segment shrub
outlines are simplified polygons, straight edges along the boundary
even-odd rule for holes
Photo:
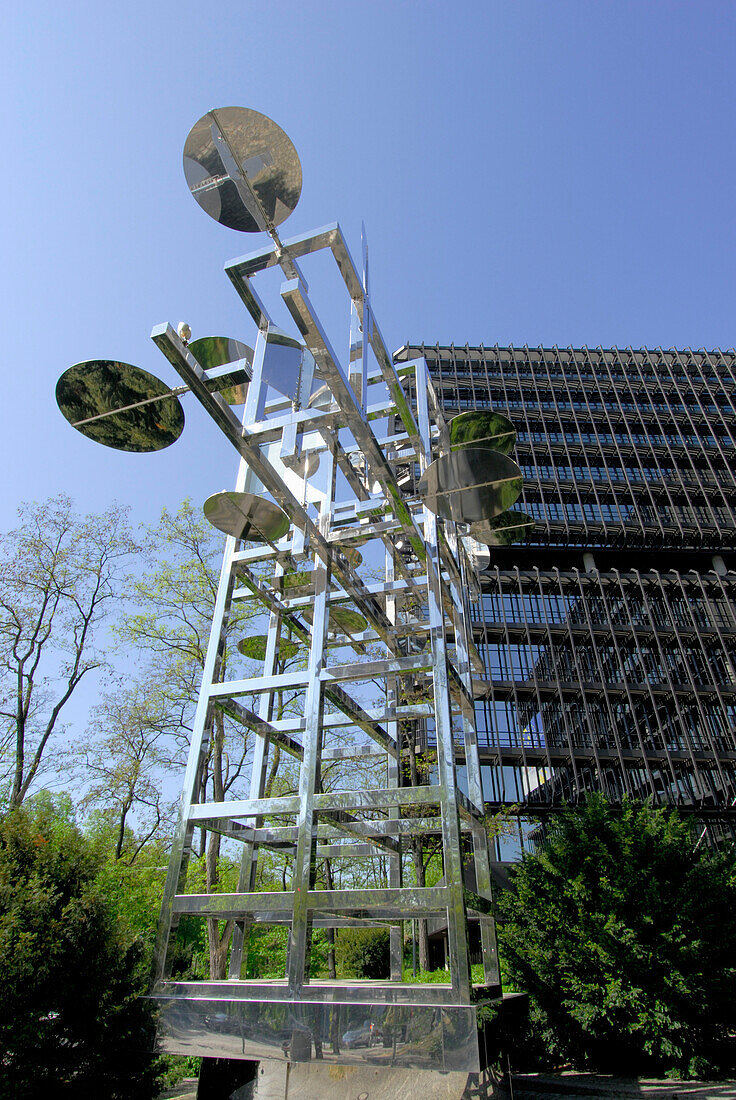
[[[137,997],[147,979],[144,953],[139,943],[126,941],[114,913],[94,884],[99,865],[90,845],[69,820],[55,815],[48,799],[35,807],[15,809],[0,824],[0,1099],[30,1100],[51,1095],[85,1100],[104,1096],[110,1100],[144,1100],[156,1094],[158,1063],[152,1054],[153,1022],[149,1002]]]
[[[389,933],[387,929],[362,928],[364,929],[344,929],[339,931],[336,938],[336,962],[339,973],[347,977],[377,979],[389,978],[390,963]]]
[[[566,811],[551,827],[546,845],[538,855],[525,857],[514,875],[515,894],[507,892],[499,899],[501,945],[511,979],[530,993],[533,1040],[551,1056],[583,1067],[621,1074],[648,1072],[697,1076],[731,1071],[728,1035],[736,1029],[736,889],[733,855],[694,850],[690,826],[674,814],[625,801],[618,813],[602,797],[594,795],[579,809]]]

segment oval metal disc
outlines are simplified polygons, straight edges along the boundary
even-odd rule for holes
[[[210,496],[205,502],[203,508],[205,517],[215,528],[240,540],[276,542],[288,532],[290,522],[287,516],[279,506],[265,498],[253,494],[233,491],[224,491]]]
[[[285,132],[267,116],[243,107],[232,106],[210,110],[192,127],[186,140],[183,153],[184,173],[191,192],[202,209],[217,221],[230,228],[245,232],[260,232],[280,224],[292,213],[298,201],[302,185],[302,170],[296,150]]]
[[[470,529],[470,534],[475,540],[488,546],[507,546],[523,540],[529,533],[535,525],[535,520],[523,512],[516,510],[509,510],[498,515],[494,518],[471,524]]]
[[[513,447],[516,439],[516,431],[511,421],[503,414],[486,410],[463,412],[450,420],[448,427],[450,436],[451,451],[469,446],[485,446],[499,451],[504,454],[509,454]]]
[[[267,640],[267,635],[256,635],[238,641],[237,648],[242,655],[250,659],[262,661],[265,659]],[[283,660],[290,660],[297,654],[301,647],[298,643],[285,639],[280,639],[278,643],[278,656]]]
[[[357,569],[363,560],[363,556],[356,546],[352,545],[336,544],[336,546],[354,569]]]
[[[330,609],[329,624],[329,630],[331,634],[339,633],[348,634],[361,633],[367,629],[368,624],[366,619],[359,612],[338,605]],[[307,623],[311,624],[313,620],[313,613],[311,608],[303,608],[298,611]]]
[[[56,401],[63,415],[81,433],[106,446],[129,452],[151,452],[165,448],[178,439],[184,427],[184,413],[178,398],[170,395],[170,389],[160,379],[138,367],[118,361],[93,360],[76,364],[63,373],[56,385]]]
[[[224,337],[203,337],[190,342],[188,346],[203,369],[208,372],[243,360],[247,360],[247,369],[241,369],[222,376],[216,391],[231,405],[239,405],[245,402],[254,353],[253,349],[238,340]]]
[[[463,523],[474,523],[490,519],[509,508],[519,496],[522,486],[521,471],[515,462],[498,451],[487,448],[468,447],[440,457],[432,462],[420,479],[418,490],[428,508],[446,519]]]

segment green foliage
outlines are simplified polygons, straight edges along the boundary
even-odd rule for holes
[[[163,1089],[175,1088],[184,1078],[195,1078],[199,1075],[202,1059],[194,1056],[163,1055],[162,1060],[164,1069],[160,1084]]]
[[[389,933],[387,929],[377,928],[364,928],[360,929],[341,929],[336,936],[336,961],[338,972],[346,977],[378,979],[383,979],[389,976],[390,966]]]
[[[567,811],[551,825],[548,841],[540,855],[525,857],[514,876],[515,894],[505,892],[499,901],[501,946],[512,982],[530,992],[532,1031],[530,1050],[583,1067],[621,1074],[677,1072],[680,1076],[728,1071],[727,1037],[736,1027],[735,975],[736,951],[736,881],[732,853],[717,855],[694,850],[689,826],[672,813],[625,801],[621,813],[614,812],[604,798],[594,795],[580,809]]]
[[[100,858],[68,817],[57,814],[54,800],[46,798],[6,815],[0,826],[0,1099],[30,1100],[51,1095],[86,1100],[103,1096],[112,1100],[144,1100],[156,1094],[158,1066],[152,1053],[153,1027],[150,1003],[138,996],[145,986],[148,967],[139,943],[127,937],[113,910],[96,886]]]

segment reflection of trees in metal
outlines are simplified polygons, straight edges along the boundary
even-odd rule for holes
[[[178,439],[184,427],[184,413],[177,398],[169,395],[169,388],[154,376],[138,367],[118,361],[90,361],[74,365],[61,376],[56,386],[56,399],[62,413],[79,431],[95,441],[120,450],[136,452],[149,452],[167,447]],[[118,409],[123,410],[112,415],[102,416]]]

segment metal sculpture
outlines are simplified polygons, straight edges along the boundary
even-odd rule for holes
[[[290,139],[268,118],[240,107],[210,111],[192,128],[185,147],[185,176],[195,199],[216,221],[243,232],[267,231],[270,242],[225,269],[258,330],[254,349],[220,337],[194,341],[163,323],[151,337],[185,384],[174,390],[127,364],[97,363],[73,367],[59,382],[59,405],[75,427],[103,443],[126,450],[154,449],[173,441],[184,425],[177,398],[192,392],[241,458],[235,491],[210,496],[203,509],[211,524],[228,535],[163,902],[153,994],[161,1007],[160,1042],[171,1052],[251,1059],[309,1060],[313,1045],[325,1061],[477,1072],[485,1062],[478,1007],[500,997],[488,850],[472,699],[485,688],[483,663],[472,639],[468,602],[477,585],[466,523],[489,543],[515,538],[528,518],[506,510],[519,494],[522,475],[508,455],[515,437],[510,422],[497,414],[456,418],[446,425],[423,358],[395,368],[371,309],[365,238],[362,271],[356,268],[337,223],[282,242],[276,228],[297,205],[302,173]],[[311,980],[309,958],[312,929],[381,926],[390,928],[391,974],[385,981]],[[170,938],[181,916],[235,921],[228,980],[187,982],[170,978]],[[200,777],[218,707],[254,736],[249,791],[239,798],[200,802]],[[330,251],[344,282],[351,311],[350,346],[345,367],[311,304],[300,263],[319,250]],[[242,845],[238,888],[231,894],[191,894],[184,885],[194,833],[199,827],[217,831]],[[403,925],[416,917],[441,918],[447,931],[448,984],[421,984],[402,975]],[[239,651],[262,666],[256,676],[222,680],[223,629],[233,603],[259,600],[268,618],[268,632],[240,642]],[[283,977],[258,981],[243,974],[244,942],[253,923],[287,925],[288,949]],[[370,888],[317,888],[318,862],[353,861],[380,854],[388,870],[385,884]],[[416,887],[407,882],[406,851],[411,838],[434,834],[442,837],[444,879],[435,886]],[[299,336],[279,331],[253,285],[254,276],[278,265],[286,278],[280,291]],[[337,760],[375,759],[384,765],[370,789],[347,780],[339,791],[325,788],[324,764]],[[276,745],[299,762],[298,793],[268,796],[265,786],[269,754]],[[258,856],[270,848],[290,854],[292,878],[283,893],[257,889]],[[404,764],[407,742],[428,729],[437,754],[431,773],[419,785],[409,786]],[[473,986],[468,951],[468,916],[480,925],[484,979]],[[297,714],[277,717],[274,700],[286,687],[301,696]],[[365,580],[363,558],[381,556],[383,580]],[[369,1020],[367,1048],[339,1040]],[[307,667],[285,672],[282,663],[302,647]],[[361,686],[380,681],[381,701],[366,702]],[[404,392],[408,383],[417,397],[412,408]],[[227,402],[244,401],[240,418]]]

